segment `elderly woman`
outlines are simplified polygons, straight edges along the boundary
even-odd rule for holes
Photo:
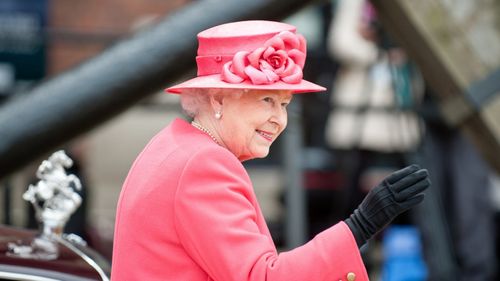
[[[423,200],[422,192],[429,184],[426,171],[414,166],[395,172],[372,190],[358,208],[350,217],[326,230],[301,247],[282,253],[277,252],[253,190],[251,181],[241,162],[249,159],[266,157],[272,144],[287,125],[287,107],[295,93],[322,91],[324,88],[302,79],[302,69],[305,63],[306,41],[290,24],[265,21],[243,21],[216,26],[200,33],[197,61],[198,77],[166,90],[181,95],[182,106],[193,121],[189,123],[180,119],[175,120],[153,138],[135,161],[123,186],[117,209],[112,272],[112,280],[215,280],[219,281],[272,280],[369,280],[358,248],[390,222],[394,217]]]

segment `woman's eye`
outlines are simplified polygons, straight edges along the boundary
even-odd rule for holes
[[[290,103],[282,103],[282,105],[281,103],[282,107],[286,108],[289,104]]]
[[[273,102],[272,98],[268,97],[266,97],[262,99],[266,102]]]

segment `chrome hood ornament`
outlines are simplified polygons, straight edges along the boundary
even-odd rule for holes
[[[65,169],[73,166],[73,162],[62,149],[52,154],[48,159],[43,161],[39,167],[36,174],[40,180],[34,185],[30,185],[28,189],[23,195],[23,199],[32,203],[35,210],[36,218],[40,226],[40,232],[30,245],[26,245],[11,243],[9,245],[10,254],[21,257],[44,259],[50,260],[58,257],[58,251],[57,242],[63,240],[63,229],[70,217],[80,205],[82,201],[81,197],[76,191],[82,188],[80,180],[73,174],[67,174]]]

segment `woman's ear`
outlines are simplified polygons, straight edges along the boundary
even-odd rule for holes
[[[210,96],[210,104],[214,112],[221,112],[222,110],[223,105],[224,101],[224,95],[220,93],[216,93]]]

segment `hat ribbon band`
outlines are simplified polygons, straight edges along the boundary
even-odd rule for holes
[[[234,55],[211,55],[209,56],[196,56],[197,68],[197,76],[203,76],[208,75],[217,74],[221,73],[224,64],[232,60]]]

